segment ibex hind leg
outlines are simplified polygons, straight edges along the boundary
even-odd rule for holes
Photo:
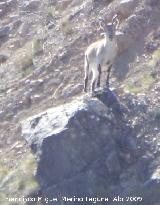
[[[88,80],[88,76],[85,76],[84,81],[84,92],[87,92],[87,88]]]
[[[112,65],[109,65],[107,72],[108,73],[107,76],[106,83],[106,87],[110,88],[109,87],[109,80],[111,71]]]
[[[83,87],[84,92],[87,92],[88,76],[89,76],[89,65],[88,60],[86,55],[85,57],[85,62],[84,69],[85,73],[84,82],[84,89]]]
[[[99,88],[100,87],[101,75],[102,71],[101,66],[99,63],[98,70],[99,74],[98,75],[97,87]]]

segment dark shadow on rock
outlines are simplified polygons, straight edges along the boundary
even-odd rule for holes
[[[114,115],[119,119],[123,119],[125,110],[124,109],[119,100],[118,97],[115,92],[110,90],[109,88],[105,87],[99,90],[96,90],[94,94],[94,97],[96,97],[109,108],[111,108]]]

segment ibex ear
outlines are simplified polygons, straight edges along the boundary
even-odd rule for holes
[[[102,21],[99,21],[99,29],[105,30],[105,25],[104,20],[100,20]]]

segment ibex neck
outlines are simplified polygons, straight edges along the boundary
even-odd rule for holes
[[[108,35],[107,32],[104,36],[105,41],[105,45],[108,41],[112,41],[111,40]]]
[[[108,41],[114,41],[116,39],[115,36],[109,36],[108,33],[105,33],[104,37],[105,41],[106,44]]]

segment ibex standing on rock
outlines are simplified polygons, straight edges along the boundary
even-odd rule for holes
[[[101,68],[103,65],[107,65],[107,71],[108,73],[106,81],[106,85],[109,86],[109,78],[111,69],[118,52],[117,42],[115,34],[116,29],[118,28],[119,24],[118,16],[116,15],[112,18],[112,22],[108,24],[107,23],[106,27],[104,21],[101,21],[100,26],[100,28],[102,28],[104,32],[104,38],[91,44],[87,49],[85,52],[85,63],[84,68],[85,72],[84,85],[84,89],[85,93],[87,90],[87,86],[89,75],[92,71],[91,90],[93,92],[94,92],[95,86],[100,88],[100,83],[101,75],[102,71]]]

